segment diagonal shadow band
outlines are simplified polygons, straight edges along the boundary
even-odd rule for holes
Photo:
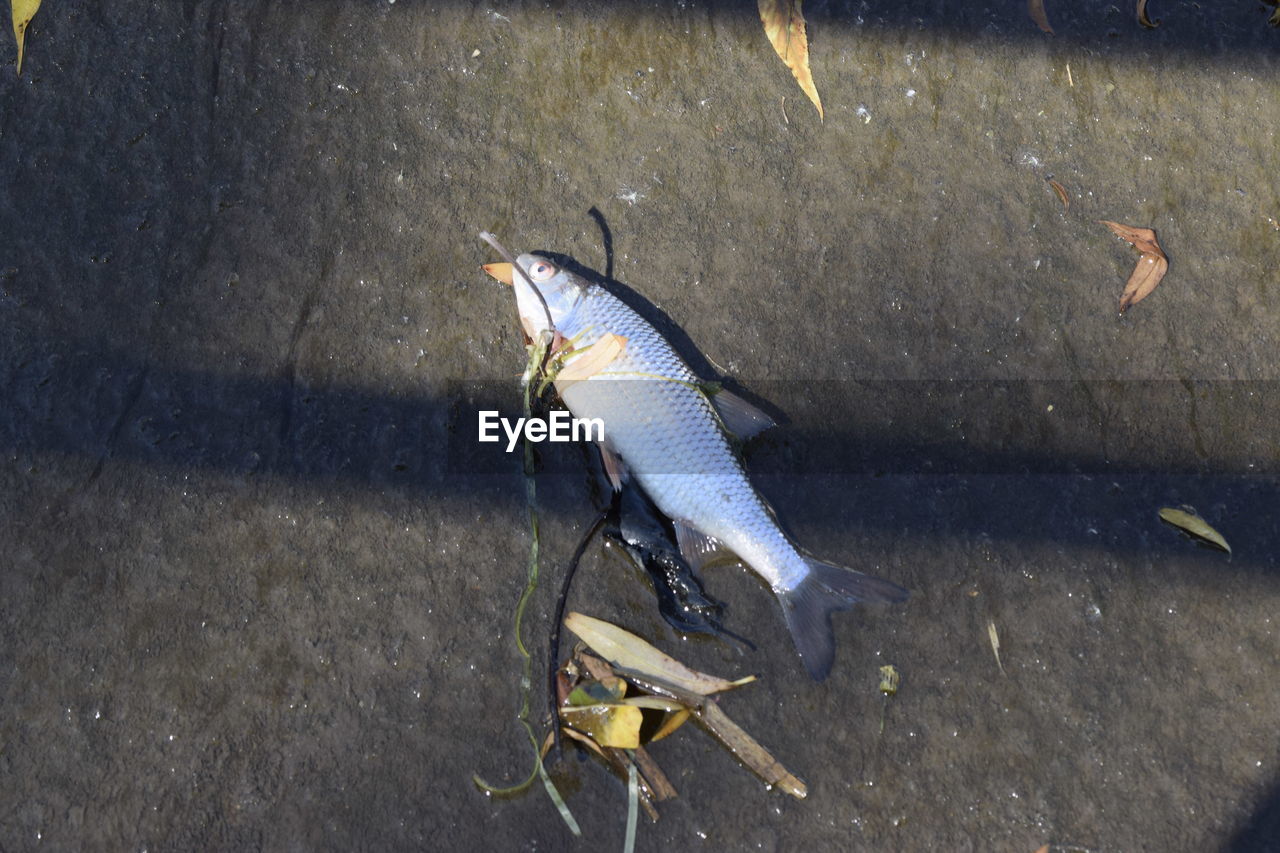
[[[1110,506],[1108,511],[1155,515],[1156,503],[1198,502],[1247,521],[1255,548],[1238,548],[1234,565],[1271,565],[1279,536],[1275,523],[1266,521],[1280,502],[1280,384],[1272,382],[817,381],[747,384],[759,396],[774,403],[789,419],[747,447],[747,469],[768,494],[778,483],[814,482],[828,477],[852,478],[851,510],[834,513],[821,506],[780,506],[784,519],[802,511],[813,523],[848,524],[851,512],[865,528],[883,528],[895,535],[933,536],[970,528],[998,537],[1097,543],[1079,525],[1055,525],[1055,507]],[[413,498],[447,502],[495,476],[518,477],[521,454],[506,452],[504,442],[477,442],[477,418],[482,409],[514,419],[520,410],[515,382],[440,382],[444,395],[396,396],[371,388],[304,386],[285,377],[253,377],[133,361],[120,351],[34,358],[13,365],[4,383],[0,449],[20,470],[44,453],[80,457],[92,465],[91,479],[112,459],[162,468],[386,490]],[[544,473],[582,474],[583,448],[556,444],[537,445]],[[999,479],[1000,486],[975,490],[991,496],[983,501],[939,503],[938,494],[974,494],[974,484]],[[1176,537],[1110,544],[1120,550],[1185,547]],[[1117,481],[1142,484],[1123,491]]]

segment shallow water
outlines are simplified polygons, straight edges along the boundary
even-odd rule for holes
[[[23,77],[0,73],[0,224],[0,368],[3,372],[0,612],[0,847],[125,848],[561,848],[573,843],[543,794],[493,802],[473,790],[470,774],[512,782],[527,771],[510,615],[523,584],[528,541],[519,465],[469,456],[470,407],[486,399],[514,414],[523,355],[510,294],[476,269],[493,256],[475,234],[489,228],[514,250],[552,249],[603,275],[610,261],[593,206],[610,228],[613,279],[648,302],[667,331],[786,417],[748,456],[758,485],[805,548],[909,586],[908,604],[837,616],[837,667],[822,686],[806,679],[767,590],[736,568],[707,572],[708,589],[730,605],[726,623],[761,644],[752,656],[665,627],[641,578],[605,553],[590,551],[571,606],[627,625],[700,667],[762,678],[723,706],[810,786],[803,803],[766,790],[698,731],[683,731],[652,750],[682,795],[640,828],[640,849],[915,849],[1264,850],[1277,833],[1280,769],[1277,657],[1277,340],[1276,37],[1260,4],[1161,4],[1158,30],[1141,30],[1121,3],[1046,4],[1056,35],[1042,35],[1018,4],[808,3],[813,62],[827,120],[818,119],[763,39],[752,7],[683,2],[472,5],[329,0],[307,4],[138,2],[107,12],[46,3],[29,33]],[[557,448],[538,482],[546,581],[527,622],[539,667],[558,573],[601,498],[582,453]],[[592,846],[621,847],[625,788],[594,764],[568,760],[555,771]],[[1155,227],[1172,265],[1153,296],[1117,319],[1118,296],[1137,256],[1097,219]],[[1191,504],[1232,542],[1231,558],[1181,539],[1155,512]],[[875,687],[885,662],[903,674],[887,704]],[[1072,197],[1065,212],[1048,177]]]

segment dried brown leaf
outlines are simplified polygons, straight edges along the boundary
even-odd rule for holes
[[[1128,242],[1141,252],[1148,252],[1163,255],[1156,239],[1155,233],[1152,229],[1130,226],[1108,220],[1100,220],[1101,224],[1107,225],[1115,235]]]
[[[627,753],[620,749],[602,747],[589,736],[578,731],[568,726],[563,726],[561,730],[564,735],[584,745],[625,778],[628,772],[627,766],[628,762]],[[653,803],[654,796],[646,778],[641,782],[640,793],[640,804],[646,811],[651,820],[655,822],[660,818]]]
[[[823,108],[810,71],[808,46],[805,22],[801,10],[803,0],[758,0],[758,8],[766,36],[783,62],[792,72],[798,84],[818,110],[820,119],[824,118]]]
[[[1164,257],[1145,252],[1140,258],[1126,285],[1121,300],[1119,309],[1121,313],[1150,294],[1168,271],[1168,262]]]
[[[1064,205],[1064,212],[1069,211],[1070,203],[1069,197],[1063,186],[1057,181],[1052,179],[1048,179],[1048,183],[1058,196]]]
[[[755,773],[768,784],[779,788],[797,799],[804,799],[807,795],[807,787],[804,782],[792,774],[744,730],[729,718],[715,701],[707,701],[694,712],[705,728]]]
[[[678,797],[678,793],[665,774],[653,759],[643,747],[638,747],[634,752],[632,757],[643,778],[647,781],[652,791],[653,800],[660,802]]]
[[[572,382],[587,379],[599,373],[619,357],[625,349],[627,339],[611,333],[607,333],[585,349],[577,352],[574,357],[556,376],[557,383]]]
[[[1121,298],[1120,307],[1121,313],[1150,294],[1160,282],[1168,270],[1168,258],[1158,244],[1154,230],[1147,228],[1140,228],[1110,221],[1102,220],[1100,224],[1105,224],[1119,237],[1132,245],[1142,253],[1127,283]]]
[[[731,681],[693,670],[660,651],[639,637],[613,624],[572,611],[564,620],[564,625],[604,658],[625,669],[635,670],[649,675],[701,696],[730,689],[754,680],[754,676]]]
[[[583,744],[602,758],[606,757],[602,747],[594,741],[591,737],[576,730],[568,726],[563,726],[561,731],[565,735],[574,740]]]
[[[1051,34],[1054,32],[1048,21],[1046,12],[1044,6],[1044,0],[1028,0],[1028,12],[1030,16],[1043,32]]]
[[[1146,10],[1147,0],[1137,0],[1136,14],[1138,23],[1145,28],[1154,29],[1159,25],[1159,21],[1153,22],[1148,16]]]

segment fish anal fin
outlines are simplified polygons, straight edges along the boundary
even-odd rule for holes
[[[762,410],[735,394],[722,388],[710,395],[710,399],[725,428],[740,440],[745,441],[776,425],[775,420]]]
[[[682,557],[697,572],[709,565],[739,561],[739,557],[718,540],[703,533],[687,522],[673,518],[672,523],[676,536],[677,544]]]
[[[628,478],[627,470],[622,460],[608,444],[603,442],[598,444],[600,451],[605,472],[614,491],[619,492]]]
[[[785,620],[802,661],[813,680],[823,681],[829,673],[834,659],[834,640],[831,624],[831,613],[849,609],[858,603],[890,603],[904,601],[908,596],[907,590],[889,581],[850,569],[825,563],[806,557],[809,572],[795,589],[777,591]]]

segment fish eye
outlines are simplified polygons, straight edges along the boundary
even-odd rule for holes
[[[553,277],[557,272],[556,266],[548,261],[544,260],[536,260],[531,265],[529,271],[530,277],[536,282],[543,282]]]

